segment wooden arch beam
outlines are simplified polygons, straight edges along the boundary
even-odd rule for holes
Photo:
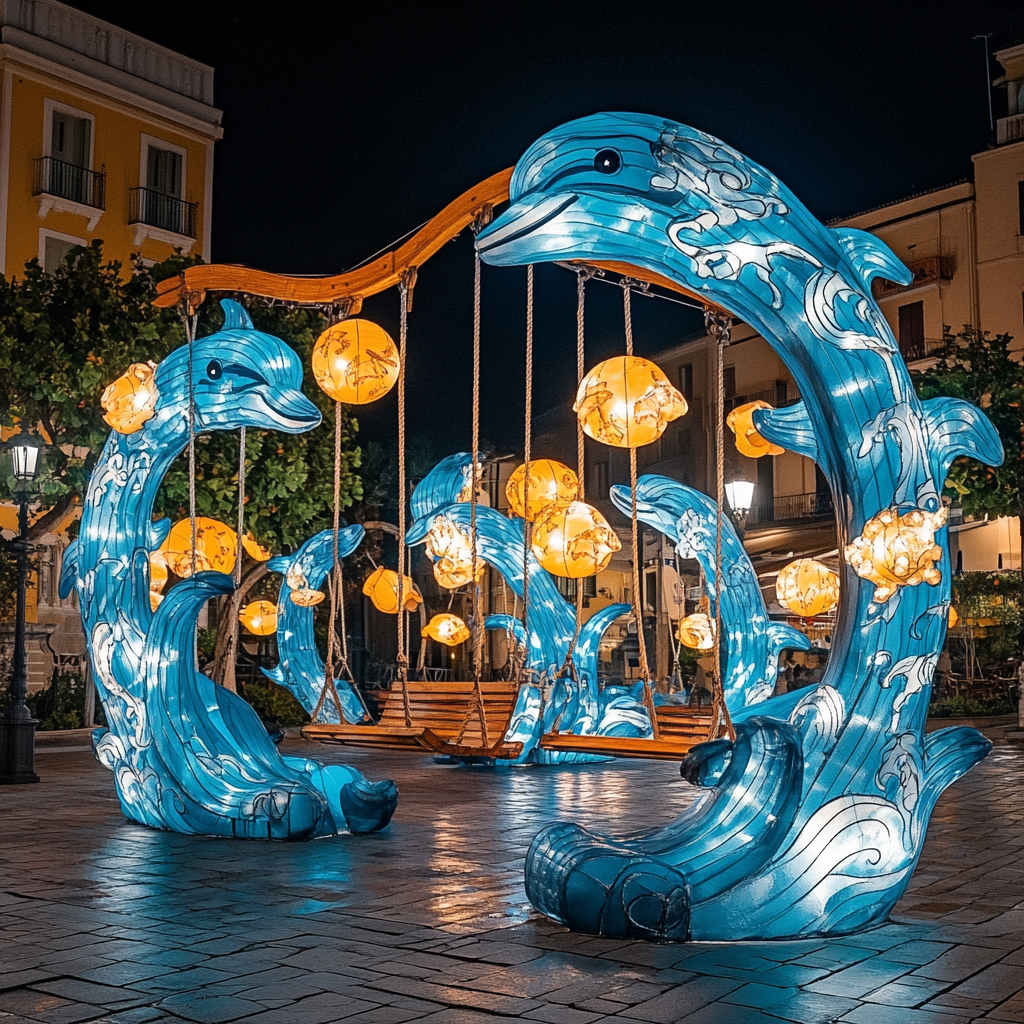
[[[316,277],[283,275],[253,269],[238,265],[208,264],[189,267],[180,275],[158,283],[154,306],[169,307],[183,302],[194,308],[199,305],[207,292],[223,291],[244,293],[301,305],[330,305],[348,303],[349,314],[358,313],[364,298],[398,285],[406,273],[414,272],[447,243],[456,237],[485,211],[508,201],[512,167],[491,176],[450,203],[401,246],[354,270],[334,276]],[[706,300],[658,274],[621,262],[593,262],[593,266],[655,285],[706,304]]]

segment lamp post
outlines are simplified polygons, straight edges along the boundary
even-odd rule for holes
[[[39,451],[38,443],[28,434],[18,434],[14,444],[9,445],[16,484],[16,498],[19,508],[19,535],[11,546],[15,553],[18,571],[13,667],[9,704],[0,725],[0,784],[19,784],[40,782],[34,771],[34,738],[36,723],[26,705],[27,684],[25,638],[28,559],[31,547],[28,543],[28,488],[36,474]]]
[[[752,500],[755,484],[749,481],[743,480],[737,480],[725,484],[726,495],[730,508],[730,514],[740,538],[742,539],[746,520],[752,506]]]

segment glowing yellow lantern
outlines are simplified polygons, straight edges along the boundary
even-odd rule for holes
[[[239,614],[239,620],[248,631],[259,636],[266,636],[274,633],[277,628],[277,608],[274,603],[264,600],[260,600],[248,604]]]
[[[955,627],[959,620],[959,616],[956,610],[950,605],[948,620],[948,628],[951,629]]]
[[[153,416],[159,393],[155,383],[155,362],[133,363],[123,375],[107,386],[101,395],[101,404],[104,411],[103,419],[115,430],[123,434],[131,434],[141,429],[144,423]]]
[[[735,435],[735,444],[740,453],[753,459],[766,455],[774,456],[783,454],[785,449],[768,441],[757,431],[753,421],[754,412],[761,409],[774,409],[769,403],[758,400],[737,407],[728,414],[726,422]]]
[[[392,388],[398,379],[400,366],[398,350],[390,336],[378,325],[370,321],[359,319],[348,319],[335,324],[322,333],[315,344],[312,355],[312,371],[317,384],[334,400],[351,404],[365,404],[380,398]]]
[[[452,589],[468,584],[473,581],[473,557],[471,537],[449,518],[439,514],[434,519],[425,540],[427,554],[432,559],[435,578],[440,586]],[[478,556],[476,576],[477,583],[482,579],[485,568],[484,560]]]
[[[702,651],[712,650],[715,646],[715,621],[708,614],[697,612],[684,617],[679,623],[677,629],[677,637],[682,644],[689,648]]]
[[[461,618],[450,613],[442,613],[432,617],[428,624],[421,630],[421,636],[428,637],[448,646],[453,647],[471,638],[471,633],[467,625]]]
[[[580,384],[574,409],[585,432],[594,439],[615,447],[634,448],[651,443],[659,438],[669,423],[685,414],[688,407],[685,399],[659,367],[651,361],[636,356],[618,356],[600,363],[584,377]]]
[[[528,479],[526,462],[519,466],[511,475],[506,486],[506,496],[515,515],[532,522],[551,505],[557,502],[572,502],[578,497],[579,483],[576,473],[567,466],[555,460],[530,460]]]
[[[289,595],[290,601],[297,606],[302,607],[312,607],[319,604],[325,599],[325,594],[319,590],[307,588],[304,588],[292,591]]]
[[[837,604],[839,596],[839,577],[824,564],[812,559],[797,559],[783,568],[777,577],[776,592],[779,603],[803,618],[810,618],[830,610]]]
[[[260,561],[267,561],[272,557],[272,553],[257,542],[254,536],[251,532],[247,532],[241,537],[243,549],[255,560]]]
[[[586,503],[573,501],[552,504],[535,520],[532,538],[532,551],[543,568],[554,575],[573,578],[592,576],[606,568],[615,552],[621,549],[621,543],[613,530],[599,511]]]
[[[164,598],[162,591],[167,582],[169,574],[166,559],[161,551],[157,550],[149,553],[150,581],[149,587],[151,610],[155,612],[157,608]]]
[[[368,577],[363,586],[363,593],[369,597],[376,608],[384,614],[398,614],[398,574],[394,571],[380,566]],[[405,610],[410,612],[415,611],[422,602],[422,597],[415,591],[413,579],[403,575],[403,591],[402,600]]]
[[[196,545],[195,568],[197,572],[213,570],[227,574],[234,570],[236,555],[236,533],[221,521],[206,517],[196,517]],[[192,574],[192,545],[191,524],[189,519],[183,519],[174,524],[160,549],[170,569],[179,577],[186,578]]]
[[[862,535],[845,547],[845,558],[858,575],[876,584],[874,600],[879,603],[887,601],[896,591],[899,586],[926,583],[933,586],[941,581],[941,571],[934,566],[942,555],[942,548],[934,542],[935,532],[945,524],[947,516],[945,507],[933,513],[918,508],[900,516],[898,507],[880,511],[865,524]]]

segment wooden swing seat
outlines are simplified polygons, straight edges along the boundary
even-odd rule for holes
[[[713,720],[711,707],[694,707],[679,705],[660,705],[655,708],[659,738],[649,738],[609,736],[579,736],[574,734],[554,732],[546,734],[540,739],[541,749],[598,754],[610,756],[672,760],[681,760],[691,749],[709,738]]]
[[[408,681],[407,688],[412,726],[406,726],[405,709],[401,684],[396,681],[388,692],[378,721],[376,725],[312,724],[303,728],[302,737],[320,742],[379,749],[424,751],[461,757],[514,759],[522,753],[522,743],[503,743],[518,695],[519,685],[514,682],[481,682],[488,729],[488,744],[484,743],[479,719],[473,709],[474,683],[457,681]],[[462,739],[456,742],[461,731]]]

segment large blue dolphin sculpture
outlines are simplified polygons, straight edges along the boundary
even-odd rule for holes
[[[566,823],[546,827],[533,841],[526,864],[526,891],[538,909],[578,930],[612,936],[715,940],[845,934],[883,921],[909,882],[939,793],[985,755],[991,744],[972,728],[953,728],[924,735],[932,676],[944,640],[950,596],[950,571],[944,528],[939,529],[941,583],[900,587],[887,602],[875,602],[874,585],[843,565],[841,603],[827,674],[814,692],[789,694],[744,708],[736,716],[736,740],[702,745],[683,764],[684,775],[709,791],[673,823],[639,837],[607,838]],[[773,174],[706,133],[655,116],[607,112],[566,124],[540,138],[517,163],[511,183],[511,206],[476,238],[484,261],[505,266],[557,260],[623,261],[661,274],[753,325],[783,357],[803,396],[801,405],[754,417],[763,437],[816,460],[834,492],[841,550],[881,510],[938,512],[947,468],[959,454],[997,465],[1003,454],[996,431],[976,406],[950,399],[918,400],[892,334],[870,293],[875,276],[906,284],[911,274],[882,242],[865,232],[823,227]]]
[[[392,781],[370,784],[355,768],[321,765],[305,758],[281,757],[254,711],[245,701],[197,672],[193,632],[203,602],[234,588],[230,576],[204,571],[176,585],[153,614],[149,607],[148,556],[167,536],[169,521],[152,522],[152,505],[162,477],[188,442],[189,354],[187,345],[172,352],[154,371],[158,397],[152,417],[134,434],[111,433],[89,482],[78,540],[66,550],[59,592],[77,592],[96,684],[109,726],[95,737],[96,757],[111,770],[124,815],[141,824],[186,833],[252,838],[305,839],[345,832],[369,832],[387,825],[396,805],[397,789]],[[250,428],[300,433],[319,424],[319,412],[301,392],[302,368],[296,354],[279,339],[256,331],[239,304],[224,300],[225,329],[192,343],[192,374],[196,432]]]

